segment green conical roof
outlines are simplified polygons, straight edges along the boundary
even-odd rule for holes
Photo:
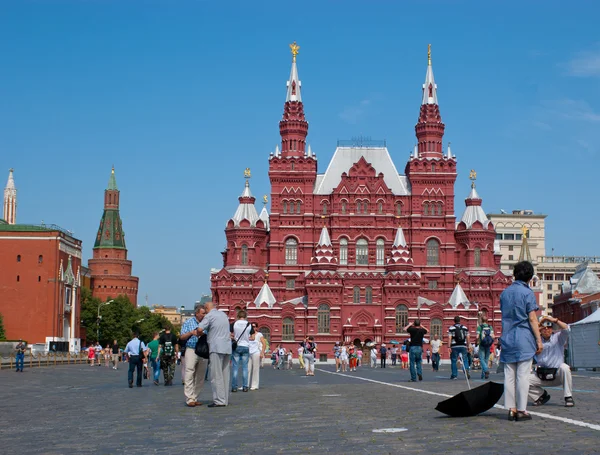
[[[101,220],[95,243],[93,248],[119,248],[126,249],[124,234],[118,209],[105,209]]]
[[[117,190],[118,192],[118,189],[115,176],[114,168],[113,166],[107,189],[110,190]]]

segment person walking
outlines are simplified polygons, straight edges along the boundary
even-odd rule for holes
[[[112,351],[112,361],[113,365],[112,369],[117,370],[117,366],[119,361],[119,346],[117,340],[115,340],[117,339],[113,340]]]
[[[24,358],[27,347],[26,343],[24,343],[22,339],[19,339],[19,341],[15,348],[16,352],[15,358],[16,364],[16,372],[23,372],[24,360]]]
[[[423,342],[424,337],[429,331],[421,325],[420,319],[416,319],[412,324],[407,325],[404,330],[406,332],[410,335],[410,347],[409,351],[410,373],[411,377],[410,382],[416,382],[418,375],[418,380],[422,381],[423,378],[422,373]]]
[[[169,325],[165,324],[163,328],[164,330],[159,339],[159,347],[157,356],[160,362],[159,365],[163,372],[164,382],[164,386],[172,386],[175,373],[176,352],[178,348],[177,342],[177,338],[171,331]]]
[[[208,360],[196,355],[195,350],[198,339],[199,330],[197,330],[200,323],[205,318],[206,310],[204,304],[198,304],[195,308],[195,313],[193,317],[188,319],[183,323],[179,339],[185,350],[182,362],[182,369],[184,381],[184,393],[187,407],[193,407],[203,405],[197,400],[203,388],[207,369]]]
[[[150,351],[149,354],[149,361],[153,371],[153,383],[157,386],[159,385],[160,367],[160,358],[158,357],[159,345],[159,333],[154,331],[153,337],[153,341],[149,342],[147,346]]]
[[[477,329],[477,340],[479,348],[478,353],[482,371],[481,378],[484,379],[489,379],[489,364],[490,350],[494,343],[494,332],[492,327],[488,323],[487,316],[483,314],[481,316],[481,323]]]
[[[112,358],[111,349],[109,344],[107,344],[105,350],[104,348],[103,354],[105,362],[105,365],[108,369],[109,365],[109,364]]]
[[[430,364],[431,354],[431,352],[429,348],[426,351],[426,356],[427,364]]]
[[[196,332],[196,336],[201,336],[206,330],[209,347],[210,374],[213,397],[213,403],[209,404],[208,407],[223,407],[228,405],[231,373],[230,363],[232,351],[232,342],[229,321],[227,315],[223,312],[218,310],[213,302],[206,302],[205,307],[207,312],[204,318],[200,321]]]
[[[250,390],[259,390],[259,378],[261,361],[266,343],[262,334],[263,333],[257,331],[257,324],[252,324],[254,331],[253,335],[250,336],[249,341],[249,354],[250,358],[249,360],[248,371]]]
[[[305,366],[303,356],[303,348],[301,345],[298,349],[298,356],[299,364],[299,368],[304,369],[305,369]],[[337,360],[336,361],[337,363]],[[336,371],[337,373],[337,370]]]
[[[527,261],[520,261],[513,268],[514,282],[500,295],[500,306],[502,317],[502,329],[500,361],[504,363],[505,385],[504,389],[505,407],[509,410],[508,421],[522,421],[531,420],[531,415],[526,411],[529,386],[529,377],[534,355],[541,353],[543,348],[536,315],[536,311],[539,309],[533,292],[528,285],[534,274],[533,265]]]
[[[242,388],[243,392],[248,392],[249,388],[248,377],[249,347],[249,337],[254,334],[254,330],[247,318],[247,314],[245,310],[239,310],[237,316],[237,320],[231,327],[232,338],[237,341],[237,347],[232,353],[232,369],[233,369],[231,390],[234,394],[238,389],[238,376],[240,363],[242,370]]]
[[[386,368],[387,352],[386,344],[384,342],[381,346],[380,350],[380,354],[381,368]]]
[[[466,376],[470,379],[468,356],[468,346],[470,346],[468,328],[460,323],[460,316],[454,316],[454,325],[449,327],[448,343],[450,347],[451,371],[451,375],[450,379],[457,380],[458,372],[457,362],[460,356],[460,358],[466,372]]]
[[[370,352],[371,368],[376,368],[377,366],[377,350],[375,345],[371,347]]]
[[[315,359],[317,348],[313,336],[309,336],[300,344],[303,348],[303,355],[305,364],[305,368],[306,376],[314,376],[314,369]]]
[[[129,361],[128,380],[129,388],[133,388],[133,381],[134,371],[137,371],[136,381],[137,387],[142,387],[142,375],[143,361],[146,356],[145,352],[147,348],[145,344],[138,338],[139,333],[136,331],[132,340],[127,345],[124,352],[129,355]]]

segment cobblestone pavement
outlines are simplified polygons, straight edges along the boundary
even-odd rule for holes
[[[1,402],[6,422],[0,428],[1,454],[114,454],[189,453],[244,454],[442,454],[576,454],[600,453],[600,373],[576,372],[574,381],[576,408],[564,408],[561,390],[550,389],[552,398],[546,406],[529,409],[550,417],[535,415],[531,422],[507,422],[505,410],[495,408],[478,417],[457,419],[445,417],[433,409],[444,398],[435,394],[452,395],[466,389],[466,381],[450,381],[447,365],[438,374],[425,367],[423,382],[409,383],[408,371],[396,368],[374,369],[363,367],[356,372],[336,374],[332,365],[318,365],[315,377],[305,377],[300,369],[276,371],[267,365],[261,372],[261,387],[259,391],[233,393],[228,408],[185,407],[179,367],[174,387],[155,386],[148,379],[142,388],[127,388],[126,364],[118,370],[81,365],[27,369],[23,374],[5,370],[0,372]],[[206,404],[212,400],[208,383],[200,397]],[[373,432],[379,429],[406,429],[389,433]],[[502,381],[502,375],[492,374],[492,380]],[[570,419],[576,422],[556,420],[548,417]],[[474,385],[483,383],[475,378]]]

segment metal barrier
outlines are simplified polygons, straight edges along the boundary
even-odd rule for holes
[[[36,354],[30,353],[25,357],[24,366],[33,367],[51,366],[88,363],[87,353],[81,351],[79,354],[69,353],[38,353]],[[16,364],[16,354],[12,354],[7,357],[0,356],[0,370],[7,369],[14,369]]]

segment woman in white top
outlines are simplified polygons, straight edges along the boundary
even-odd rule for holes
[[[349,359],[348,355],[348,351],[346,345],[342,345],[340,352],[340,356],[341,368],[342,372],[345,372],[347,368],[348,364],[348,359]]]
[[[262,333],[258,332],[256,324],[251,324],[255,332],[249,338],[249,357],[250,355],[248,371],[250,386],[250,390],[259,390],[259,376],[261,360],[261,357],[265,342]]]
[[[232,353],[232,392],[237,392],[238,388],[238,375],[239,365],[241,361],[242,371],[243,391],[246,392],[249,390],[248,383],[248,371],[250,335],[254,333],[250,323],[246,320],[247,314],[245,310],[240,310],[238,313],[238,319],[233,325],[231,329],[234,338],[237,342],[237,347]]]

